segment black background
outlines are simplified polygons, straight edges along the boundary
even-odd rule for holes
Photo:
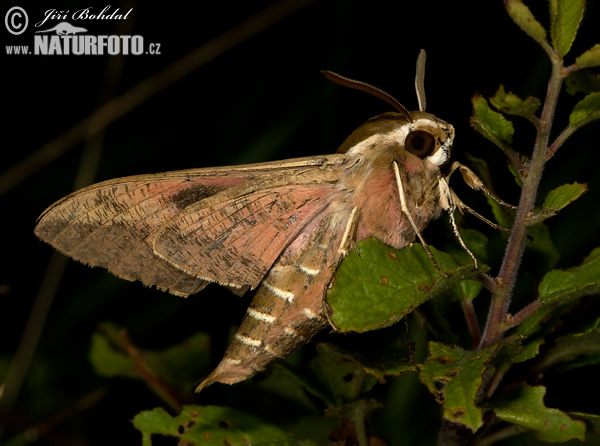
[[[270,160],[332,152],[354,128],[367,118],[390,109],[385,103],[366,95],[330,84],[318,71],[326,68],[375,85],[392,94],[409,109],[418,108],[413,86],[415,61],[421,47],[427,50],[426,88],[429,110],[456,127],[453,159],[464,160],[468,154],[488,160],[498,195],[516,203],[519,191],[506,169],[502,153],[468,126],[473,94],[492,95],[501,83],[519,95],[543,97],[550,66],[542,49],[511,22],[500,1],[433,2],[347,1],[320,1],[310,4],[235,46],[166,88],[106,127],[95,181],[136,174]],[[70,22],[87,28],[89,34],[116,34],[115,26],[130,26],[130,33],[143,36],[145,44],[160,43],[160,55],[124,56],[117,75],[105,74],[112,56],[6,56],[3,45],[32,45],[34,25],[49,8],[74,11],[90,4],[65,1],[21,4],[29,14],[29,28],[22,36],[13,36],[2,28],[2,141],[0,175],[70,129],[98,107],[108,82],[113,97],[124,93],[217,36],[234,28],[273,3],[268,1],[236,2],[141,2],[118,5],[124,11],[134,7],[127,24],[110,21]],[[98,322],[109,318],[128,328],[137,341],[148,347],[163,347],[201,329],[213,327],[224,337],[245,311],[245,302],[213,288],[187,301],[111,277],[104,271],[69,262],[59,287],[27,382],[15,406],[19,417],[9,432],[13,434],[48,417],[103,382],[90,368],[86,358],[90,337]],[[4,372],[18,344],[53,249],[33,237],[34,220],[48,206],[71,191],[85,145],[81,141],[57,159],[43,163],[0,196],[2,243],[0,278],[0,376]],[[549,163],[539,196],[565,182],[588,182],[590,191],[549,223],[556,246],[563,254],[558,267],[576,265],[598,242],[598,127],[594,123],[568,141]],[[44,442],[101,444],[117,432],[134,443],[139,439],[127,421],[139,411],[161,404],[143,391],[141,384],[126,382],[92,410],[115,429],[113,433],[93,431],[106,424],[89,421],[83,413],[61,424]],[[577,55],[597,42],[597,7],[592,3],[572,52]],[[529,155],[534,135],[527,124],[517,123],[517,149]],[[554,133],[565,126],[569,111],[578,99],[562,95]],[[467,192],[465,200],[485,208],[485,201]],[[548,16],[544,4],[533,11],[544,24]],[[43,389],[60,398],[47,402]],[[215,362],[225,346],[217,344]],[[95,3],[94,10],[99,12],[106,4]],[[4,4],[2,16],[13,4]]]

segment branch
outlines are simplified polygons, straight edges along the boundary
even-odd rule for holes
[[[506,329],[506,321],[512,294],[523,253],[528,230],[528,216],[533,211],[537,192],[545,165],[548,143],[558,97],[564,79],[563,60],[555,55],[552,59],[552,72],[548,83],[547,92],[529,168],[529,173],[524,182],[514,224],[497,280],[499,286],[492,295],[492,301],[480,348],[484,348],[499,340]]]

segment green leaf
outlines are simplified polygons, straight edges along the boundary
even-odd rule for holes
[[[501,85],[494,96],[490,98],[490,101],[493,106],[500,111],[505,113],[520,116],[529,119],[533,119],[537,110],[540,105],[540,101],[537,97],[529,96],[524,100],[520,98],[512,92],[506,92],[503,85]]]
[[[198,333],[178,344],[163,350],[152,351],[137,348],[123,335],[124,331],[111,324],[103,323],[93,336],[89,357],[94,368],[99,375],[111,378],[116,377],[123,377],[143,380],[160,398],[172,407],[177,407],[178,404],[162,384],[167,384],[172,388],[187,392],[194,387],[199,375],[209,368],[209,339],[206,333]]]
[[[577,412],[571,412],[570,415],[574,418],[585,422],[589,430],[598,434],[600,433],[600,415],[592,414]]]
[[[125,352],[114,345],[106,334],[97,332],[92,335],[91,348],[89,354],[90,361],[98,374],[105,377],[117,377],[140,378],[132,358],[124,353]]]
[[[587,185],[585,184],[573,183],[560,186],[548,193],[542,206],[542,211],[550,212],[555,214],[566,206],[574,201],[587,191]]]
[[[443,406],[443,416],[450,421],[463,424],[474,432],[483,425],[482,410],[475,403],[476,398],[483,381],[483,376],[490,362],[498,352],[502,344],[496,344],[482,351],[468,351],[456,346],[449,346],[433,341],[429,343],[429,356],[420,367],[420,379],[434,396],[437,402]]]
[[[596,119],[600,119],[600,92],[595,92],[589,94],[575,106],[569,118],[570,124],[580,127]]]
[[[581,68],[585,68],[594,67],[600,65],[600,44],[595,44],[594,46],[580,55],[576,60],[577,65]]]
[[[275,381],[277,388],[277,394],[281,395],[288,400],[299,400],[308,394],[315,398],[313,400],[317,399],[322,401],[328,406],[332,406],[336,403],[333,399],[330,390],[326,388],[322,382],[315,377],[313,373],[308,373],[302,369],[291,365],[286,361],[280,361],[273,364],[272,370],[261,383],[261,387],[268,389],[272,388],[272,381]],[[291,382],[286,383],[282,386],[281,382],[284,378],[276,375],[283,375]],[[286,391],[296,393],[295,397],[291,395],[286,395]],[[301,393],[300,395],[294,387],[300,388]]]
[[[575,38],[579,25],[583,17],[585,6],[585,0],[550,0],[551,24],[551,33],[553,46],[560,56],[564,57],[569,51]]]
[[[184,407],[180,415],[173,417],[162,408],[156,408],[151,411],[142,411],[134,417],[133,424],[142,434],[142,446],[152,446],[152,435],[170,436],[179,439],[179,444],[192,444],[208,446],[221,446],[225,445],[234,446],[246,446],[250,444],[267,444],[296,445],[300,444],[294,436],[289,434],[277,427],[249,414],[226,407],[192,405]]]
[[[550,329],[548,327],[548,322],[552,317],[553,308],[548,306],[539,309],[515,328],[515,333],[520,334],[526,337],[529,337],[535,334],[538,336],[541,331],[545,332]]]
[[[508,13],[512,20],[528,35],[543,46],[547,45],[547,35],[544,28],[535,18],[527,6],[520,0],[505,0],[505,6]]]
[[[521,187],[523,186],[523,180],[520,174],[514,165],[510,164],[508,166],[509,170],[513,176],[518,186]]]
[[[572,183],[574,184],[564,184],[549,192],[545,199],[541,209],[537,210],[528,220],[529,224],[532,225],[536,224],[556,215],[563,208],[579,198],[583,193],[587,191],[587,184]]]
[[[372,375],[367,373],[361,363],[349,354],[330,344],[321,343],[317,345],[317,349],[318,355],[310,366],[316,373],[316,374],[329,390],[336,405],[356,400],[362,393],[371,389],[377,382],[376,378]]]
[[[529,249],[536,260],[535,264],[538,270],[542,272],[546,272],[552,268],[560,258],[560,253],[555,246],[552,240],[550,230],[546,224],[542,222],[531,226],[528,234],[531,240],[527,247]]]
[[[473,115],[470,121],[471,125],[485,137],[501,148],[511,145],[514,132],[514,128],[512,122],[508,121],[503,115],[490,109],[487,100],[481,96],[476,96],[472,99],[473,109]]]
[[[594,73],[589,70],[579,70],[570,74],[565,81],[567,91],[571,96],[581,92],[586,94],[600,91],[600,75]]]
[[[461,237],[468,248],[470,249],[477,259],[483,262],[487,262],[488,258],[488,254],[487,250],[488,244],[488,239],[485,235],[478,231],[470,229],[459,230]],[[463,280],[450,289],[450,294],[455,298],[459,300],[466,299],[471,300],[478,296],[482,288],[481,282],[472,280]],[[470,258],[467,252],[463,248],[457,249],[447,250],[454,257],[460,259],[463,263],[467,264]]]
[[[544,404],[543,400],[546,390],[543,386],[532,387],[523,384],[492,404],[492,408],[498,418],[505,421],[524,428],[530,431],[539,439],[546,442],[564,442],[575,438],[583,441],[585,433],[585,423],[573,420],[560,410],[547,408]]]
[[[560,337],[556,340],[555,345],[546,352],[543,359],[542,368],[547,369],[559,363],[566,363],[562,370],[577,367],[596,364],[600,362],[600,319],[598,319],[594,326],[580,333],[575,333]]]
[[[475,278],[478,273],[474,268],[470,260],[464,263],[458,262],[449,255],[439,251],[434,248],[430,248],[439,266],[449,277],[445,278],[436,268],[421,245],[417,244],[397,251],[374,238],[357,243],[357,247],[349,253],[338,269],[334,286],[327,296],[327,300],[333,311],[330,319],[341,332],[353,331],[362,332],[385,327],[395,323],[425,301],[448,290],[462,280]]]
[[[600,293],[600,248],[595,248],[584,260],[580,266],[574,267],[567,270],[553,270],[546,274],[543,279],[538,288],[540,304],[548,304],[593,294]]]
[[[511,363],[518,363],[526,361],[535,357],[539,354],[540,346],[545,342],[543,338],[539,338],[525,343],[524,342],[522,351],[517,354],[511,358]]]
[[[385,382],[386,377],[393,376],[399,376],[406,372],[415,372],[416,368],[413,357],[414,353],[414,348],[408,339],[403,343],[401,333],[405,333],[406,327],[399,325],[386,330],[380,330],[375,337],[365,341],[365,345],[356,347],[352,346],[353,350],[349,353],[352,358],[359,362],[366,372],[372,375],[381,382]]]

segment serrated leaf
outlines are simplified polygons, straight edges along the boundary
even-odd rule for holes
[[[567,270],[553,270],[546,274],[538,287],[539,297],[541,304],[548,304],[567,300],[593,294],[600,293],[600,248],[596,248],[586,257],[581,265]]]
[[[600,92],[595,92],[589,94],[575,106],[569,117],[569,121],[571,125],[581,126],[586,124],[593,120],[600,118]]]
[[[535,339],[524,344],[522,351],[517,354],[511,358],[511,362],[516,363],[524,362],[537,356],[539,353],[540,346],[546,342],[541,338]]]
[[[555,213],[559,211],[574,201],[587,191],[587,185],[585,184],[573,183],[560,186],[554,190],[550,191],[546,197],[542,206],[542,211],[547,211]]]
[[[520,0],[505,0],[505,6],[508,13],[512,20],[527,34],[543,46],[547,43],[547,36],[546,31],[542,25],[537,21],[527,6]]]
[[[490,109],[487,100],[480,96],[476,96],[472,99],[473,109],[473,115],[471,118],[471,125],[485,137],[500,147],[511,145],[514,132],[514,128],[512,122],[508,121],[503,115]]]
[[[350,402],[358,399],[361,393],[368,391],[376,384],[377,380],[373,375],[367,373],[361,363],[351,355],[332,345],[322,343],[317,345],[317,357],[311,362],[311,369],[315,370],[315,375],[322,381],[329,390],[335,404],[339,405],[345,402]]]
[[[585,0],[550,0],[551,22],[551,33],[553,46],[560,56],[564,57],[569,51],[575,38],[579,25],[583,17],[585,6]]]
[[[331,319],[339,331],[344,332],[353,331],[362,332],[385,327],[393,324],[427,300],[446,291],[462,280],[475,278],[478,273],[471,262],[460,263],[449,255],[430,247],[438,265],[449,277],[444,277],[436,268],[421,245],[416,244],[398,251],[373,238],[357,243],[356,249],[350,252],[338,269],[334,286],[327,296],[327,300],[332,309]]]
[[[581,68],[585,68],[594,67],[600,65],[600,44],[595,44],[594,46],[580,55],[576,60],[577,65]]]
[[[585,424],[580,421],[573,420],[560,410],[547,408],[544,404],[543,400],[546,390],[543,386],[532,387],[523,384],[493,403],[492,407],[496,415],[500,419],[524,428],[532,432],[538,439],[548,442],[563,442],[572,439],[584,440]]]
[[[571,334],[557,338],[554,346],[545,353],[543,360],[543,368],[546,369],[553,366],[558,363],[566,363],[562,370],[583,366],[597,364],[600,360],[600,318],[594,326],[580,333]]]
[[[482,409],[475,404],[476,397],[483,381],[483,376],[490,362],[499,350],[500,344],[494,345],[482,351],[468,351],[456,346],[449,346],[433,341],[429,343],[429,356],[420,367],[420,379],[443,407],[444,412],[443,416],[450,421],[463,424],[474,432],[483,425],[482,414]]]
[[[600,434],[600,415],[592,414],[577,412],[570,412],[570,416],[574,418],[585,422],[588,427],[590,431]]]
[[[292,435],[271,424],[251,415],[231,408],[224,407],[191,405],[185,406],[180,414],[173,417],[162,408],[156,408],[151,411],[142,411],[134,417],[133,424],[142,434],[142,446],[152,446],[152,435],[170,436],[179,439],[179,444],[214,446],[246,446],[250,444],[268,444],[272,443],[292,446],[299,444],[298,440]]]
[[[565,81],[567,91],[571,96],[581,92],[586,94],[600,91],[600,75],[593,73],[589,70],[579,70],[570,74]]]
[[[519,116],[524,117],[528,119],[532,119],[540,105],[540,101],[537,97],[529,96],[524,100],[520,98],[512,92],[506,92],[504,86],[501,84],[495,95],[490,98],[491,104],[497,109],[502,112]]]

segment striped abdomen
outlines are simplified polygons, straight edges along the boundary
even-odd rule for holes
[[[265,277],[248,309],[245,317],[219,365],[198,387],[197,392],[215,382],[233,384],[246,379],[263,370],[276,359],[285,357],[296,348],[310,340],[315,334],[328,325],[324,300],[325,291],[339,260],[338,248],[343,235],[345,222],[338,224],[332,223],[331,219],[324,219],[309,239],[306,248],[295,255],[287,255],[287,250]]]

